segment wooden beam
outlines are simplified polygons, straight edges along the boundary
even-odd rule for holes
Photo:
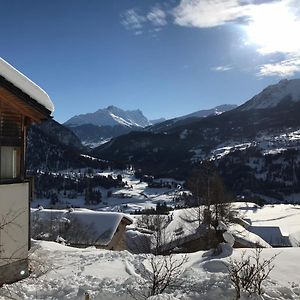
[[[6,107],[10,107],[12,110],[16,111],[22,115],[23,115],[30,118],[31,119],[35,122],[39,123],[43,119],[45,118],[42,114],[35,110],[30,107],[24,103],[23,104],[21,100],[11,93],[4,88],[0,86],[0,100],[4,103]]]

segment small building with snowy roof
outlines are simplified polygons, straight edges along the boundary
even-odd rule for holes
[[[86,209],[73,209],[65,210],[45,209],[31,209],[32,233],[32,237],[36,239],[60,241],[64,241],[71,246],[78,247],[85,247],[92,246],[109,250],[115,250],[119,251],[127,249],[126,245],[125,236],[126,226],[132,224],[131,218],[122,213],[110,212],[94,211]]]
[[[165,220],[160,219],[160,221],[163,225],[163,229],[160,235],[159,244],[157,248],[157,235],[152,236],[151,244],[154,251],[158,251],[163,254],[167,254],[175,251],[184,253],[185,252],[194,252],[202,250],[206,250],[213,246],[215,242],[219,242],[217,235],[216,230],[206,224],[202,223],[202,216],[198,206],[198,208],[186,208],[173,211],[173,217],[169,218],[165,215]],[[249,231],[241,225],[233,223],[225,224],[221,221],[219,221],[219,225],[217,229],[222,236],[222,238],[226,243],[223,233],[226,232],[230,234],[234,240],[232,246],[235,248],[253,248],[258,247],[267,248],[271,246],[259,236]],[[203,211],[204,207],[200,209]]]
[[[30,246],[29,221],[29,199],[31,186],[30,181],[26,177],[24,158],[25,158],[26,140],[26,136],[27,128],[33,123],[37,123],[50,118],[51,113],[55,110],[53,104],[46,92],[0,57],[0,285],[4,283],[16,281],[24,277],[28,274],[28,264],[27,259]]]
[[[282,233],[281,228],[277,226],[249,226],[248,230],[253,233],[260,237],[268,243],[273,247],[289,247],[291,246],[291,242],[288,236],[284,236]]]

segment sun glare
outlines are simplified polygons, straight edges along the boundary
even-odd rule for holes
[[[256,44],[259,48],[259,52],[266,54],[279,52],[290,53],[295,52],[300,50],[300,21],[284,3],[275,3],[277,4],[260,5],[252,9],[250,16],[250,22],[247,27],[246,30],[248,38],[248,42]]]

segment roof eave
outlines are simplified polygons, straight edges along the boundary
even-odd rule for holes
[[[32,98],[5,78],[4,77],[0,75],[0,85],[8,90],[16,96],[24,101],[24,102],[37,111],[43,116],[42,120],[44,120],[52,118],[51,115],[52,112],[42,105],[36,100]]]

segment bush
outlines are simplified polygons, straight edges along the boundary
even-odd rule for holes
[[[263,282],[267,279],[274,266],[272,263],[278,254],[273,256],[269,259],[261,259],[262,248],[257,248],[253,254],[246,257],[244,252],[239,260],[230,259],[227,267],[229,272],[230,279],[234,286],[236,293],[236,300],[240,299],[242,290],[243,291],[247,292],[249,296],[253,294],[261,295],[263,291],[262,286]]]
[[[180,257],[175,255],[157,256],[152,255],[149,260],[149,269],[144,267],[141,271],[142,279],[140,283],[141,288],[134,290],[128,290],[129,294],[136,300],[143,300],[147,299],[152,296],[159,295],[163,293],[168,290],[173,291],[177,290],[182,283],[180,278],[184,271],[184,265],[188,260],[186,255]]]

